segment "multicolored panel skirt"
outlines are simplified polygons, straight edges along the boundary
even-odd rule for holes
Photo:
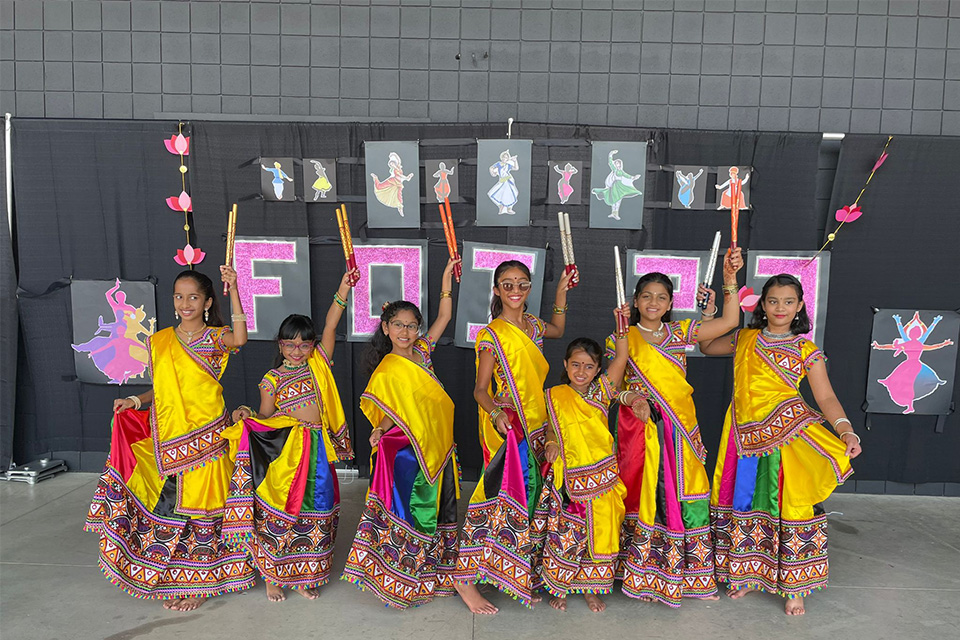
[[[542,494],[542,507],[546,513],[546,528],[542,556],[537,569],[543,588],[556,597],[565,597],[570,594],[607,594],[612,592],[615,575],[616,554],[595,557],[590,554],[590,533],[587,508],[585,504],[570,501],[563,489],[557,489],[552,482],[546,482]],[[600,501],[618,499],[615,493],[609,492],[594,499]]]
[[[617,452],[621,478],[628,489],[625,504],[627,514],[621,532],[620,554],[617,565],[617,579],[623,579],[622,590],[626,595],[636,598],[650,598],[673,607],[680,607],[682,597],[709,598],[718,594],[714,574],[714,558],[709,516],[709,502],[707,498],[687,501],[679,500],[678,483],[683,481],[676,467],[675,442],[677,435],[671,425],[658,414],[648,423],[641,422],[628,407],[621,407],[616,414]]]
[[[711,515],[715,544],[717,581],[728,582],[732,588],[755,588],[789,598],[802,597],[826,586],[829,572],[827,537],[827,519],[821,504],[803,500],[804,496],[817,492],[825,498],[835,486],[849,475],[849,462],[843,468],[837,461],[844,445],[816,423],[804,430],[800,437],[761,457],[738,457],[735,444],[727,431],[719,453]]]
[[[270,428],[253,419],[243,421],[243,434],[240,438],[236,455],[236,465],[226,503],[223,530],[227,543],[247,552],[265,581],[280,587],[296,589],[314,588],[329,582],[339,515],[339,489],[335,467],[329,462],[319,425],[304,423],[300,426],[278,429]]]
[[[89,509],[84,529],[99,535],[99,565],[106,578],[131,596],[148,599],[173,599],[191,597],[208,597],[249,588],[254,584],[254,573],[244,552],[233,550],[223,542],[221,534],[222,517],[188,518],[174,512],[178,499],[178,482],[190,481],[191,475],[160,477],[149,427],[149,412],[128,410],[116,414],[112,426],[111,450]],[[212,460],[208,466],[228,464],[228,459]]]
[[[400,609],[418,606],[438,597],[455,594],[454,574],[458,555],[457,520],[458,467],[454,455],[448,460],[435,484],[429,483],[407,435],[395,428],[381,438],[373,462],[373,474],[366,502],[342,577],[362,590],[371,591],[387,605]]]
[[[461,583],[488,583],[530,608],[533,594],[540,585],[535,570],[535,561],[541,551],[546,523],[546,514],[535,512],[542,485],[542,475],[528,439],[522,437],[519,421],[511,410],[505,409],[514,426],[486,467],[471,499],[460,536],[460,548],[455,579]]]

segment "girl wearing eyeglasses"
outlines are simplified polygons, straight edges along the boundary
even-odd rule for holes
[[[277,338],[279,352],[273,367],[260,381],[260,411],[242,405],[232,413],[236,423],[223,433],[230,442],[230,453],[236,463],[227,500],[222,533],[231,544],[246,550],[265,581],[268,601],[277,602],[285,600],[284,588],[291,588],[310,600],[319,597],[318,588],[329,581],[339,510],[339,492],[334,462],[354,458],[339,393],[331,369],[337,328],[353,283],[357,282],[358,270],[346,272],[327,314],[324,329],[319,340],[310,317],[294,314],[281,323]]]
[[[454,450],[453,433],[454,405],[434,372],[431,355],[452,317],[452,274],[458,260],[449,260],[443,273],[438,314],[424,335],[422,314],[415,304],[401,300],[384,304],[379,331],[375,332],[368,351],[368,366],[373,371],[359,406],[373,427],[370,438],[372,476],[364,510],[341,578],[373,593],[388,606],[403,609],[429,602],[435,596],[453,595],[457,548],[457,499],[459,495],[459,470]]]
[[[545,423],[547,415],[543,389],[549,367],[542,353],[544,338],[562,338],[565,328],[567,291],[579,276],[574,268],[559,279],[551,321],[545,322],[525,310],[532,283],[530,271],[522,262],[512,260],[501,263],[495,271],[490,323],[478,334],[476,342],[477,372],[474,396],[479,405],[480,439],[484,454],[485,469],[472,497],[462,533],[456,578],[458,592],[473,613],[494,614],[499,610],[479,593],[476,583],[488,583],[529,607],[540,600],[534,573],[535,546],[532,525],[534,508],[542,487],[540,465],[544,460]]]

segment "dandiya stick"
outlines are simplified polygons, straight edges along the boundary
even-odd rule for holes
[[[617,307],[620,308],[625,305],[625,293],[622,268],[619,247],[614,246],[615,262],[616,290],[617,303]],[[619,335],[624,335],[628,327],[626,326],[627,320],[622,315],[617,314],[617,331]]]
[[[352,235],[346,210],[345,204],[341,204],[342,215],[346,242],[348,251],[347,264],[349,269],[353,270],[357,269],[357,264],[352,239]],[[354,284],[359,281],[359,276],[357,276]]]
[[[707,289],[711,285],[718,255],[721,238],[721,232],[717,230],[714,240],[702,283]],[[698,300],[697,304],[700,309],[706,311],[709,297],[702,300]]]
[[[226,246],[225,264],[232,267],[234,262],[234,252],[237,212],[238,207],[235,202],[228,214],[228,224]],[[223,294],[228,296],[229,288],[229,284],[225,282],[223,289]]]
[[[453,259],[455,255],[455,250],[451,242],[449,225],[444,207],[442,203],[438,203],[438,207],[444,231],[445,239],[450,259]]]
[[[566,238],[565,219],[563,212],[558,212],[558,222],[563,260],[564,265],[568,266],[572,263],[569,254],[568,246]]]
[[[563,222],[563,229],[562,238],[566,247],[566,252],[569,262],[565,270],[567,273],[574,272],[576,268],[575,258],[572,240],[572,236],[569,213],[564,212],[562,220]],[[575,278],[570,281],[568,288],[575,288],[578,284],[578,280]]]
[[[449,240],[451,251],[451,257],[454,259],[460,259],[460,255],[458,250],[454,224],[453,222],[449,199],[445,197],[444,199],[445,215],[444,219],[449,229]],[[462,274],[462,267],[460,263],[454,266],[454,274],[457,282],[460,282]]]
[[[732,198],[731,207],[731,249],[736,249],[738,240],[738,227],[740,204],[740,199],[742,191],[741,183],[739,176],[731,183],[731,194]]]
[[[349,244],[347,240],[347,233],[345,227],[343,213],[339,206],[336,210],[339,234],[340,234],[341,244],[345,260],[349,269],[349,259],[350,257]]]

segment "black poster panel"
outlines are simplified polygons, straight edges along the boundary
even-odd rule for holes
[[[889,413],[931,415],[951,413],[954,404],[953,391],[957,357],[957,345],[960,339],[960,314],[951,310],[929,311],[906,309],[879,309],[874,316],[867,384],[866,410],[871,413]]]

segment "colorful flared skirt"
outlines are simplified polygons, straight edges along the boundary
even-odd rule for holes
[[[243,423],[224,519],[224,537],[229,544],[247,553],[265,581],[280,587],[296,589],[314,588],[329,582],[339,515],[339,488],[335,468],[328,460],[320,425],[305,423],[295,427],[275,429],[267,427],[255,420],[247,419]]]
[[[669,421],[655,412],[652,420],[644,423],[635,417],[629,408],[621,407],[616,414],[617,447],[621,478],[627,487],[626,516],[621,532],[620,554],[617,565],[617,578],[623,580],[622,589],[626,595],[636,598],[649,598],[679,608],[682,597],[707,598],[717,594],[714,572],[714,558],[707,499],[680,500],[678,486],[684,480],[677,468],[675,450],[677,434]]]
[[[255,576],[244,552],[232,549],[223,542],[221,533],[222,517],[216,516],[190,518],[177,514],[175,509],[185,491],[192,491],[196,488],[183,485],[194,482],[213,482],[230,476],[221,468],[230,463],[228,459],[210,460],[206,466],[179,476],[161,477],[158,470],[149,425],[149,412],[128,410],[115,415],[112,431],[111,451],[90,505],[84,529],[99,535],[99,567],[109,580],[131,596],[148,599],[172,599],[190,597],[207,597],[250,588]],[[227,486],[221,487],[205,486],[204,493],[225,495]]]
[[[726,582],[733,588],[755,588],[789,598],[802,597],[827,585],[828,579],[827,519],[820,502],[852,472],[844,453],[844,444],[819,424],[809,425],[797,438],[762,457],[738,457],[729,419],[722,436],[711,504],[711,517],[715,546],[717,581]]]
[[[571,594],[607,594],[612,592],[615,575],[617,557],[615,553],[605,557],[592,555],[590,551],[590,524],[586,504],[570,501],[564,489],[557,489],[552,482],[547,481],[543,489],[540,508],[547,514],[542,555],[537,564],[537,572],[544,589],[556,597],[565,597]],[[622,500],[622,496],[613,490],[595,498],[596,502]]]
[[[455,573],[458,551],[457,524],[458,466],[454,455],[448,460],[436,482],[431,485],[421,467],[407,435],[396,429],[381,438],[372,466],[373,472],[364,510],[341,578],[363,590],[371,592],[387,605],[400,609],[418,606],[438,597],[455,594]]]
[[[459,583],[488,583],[527,606],[531,606],[533,595],[540,585],[535,569],[542,545],[546,522],[545,514],[537,511],[538,500],[543,483],[539,464],[531,447],[529,438],[525,438],[516,414],[511,409],[504,409],[514,425],[485,468],[470,502],[460,537],[460,547],[455,578]]]

